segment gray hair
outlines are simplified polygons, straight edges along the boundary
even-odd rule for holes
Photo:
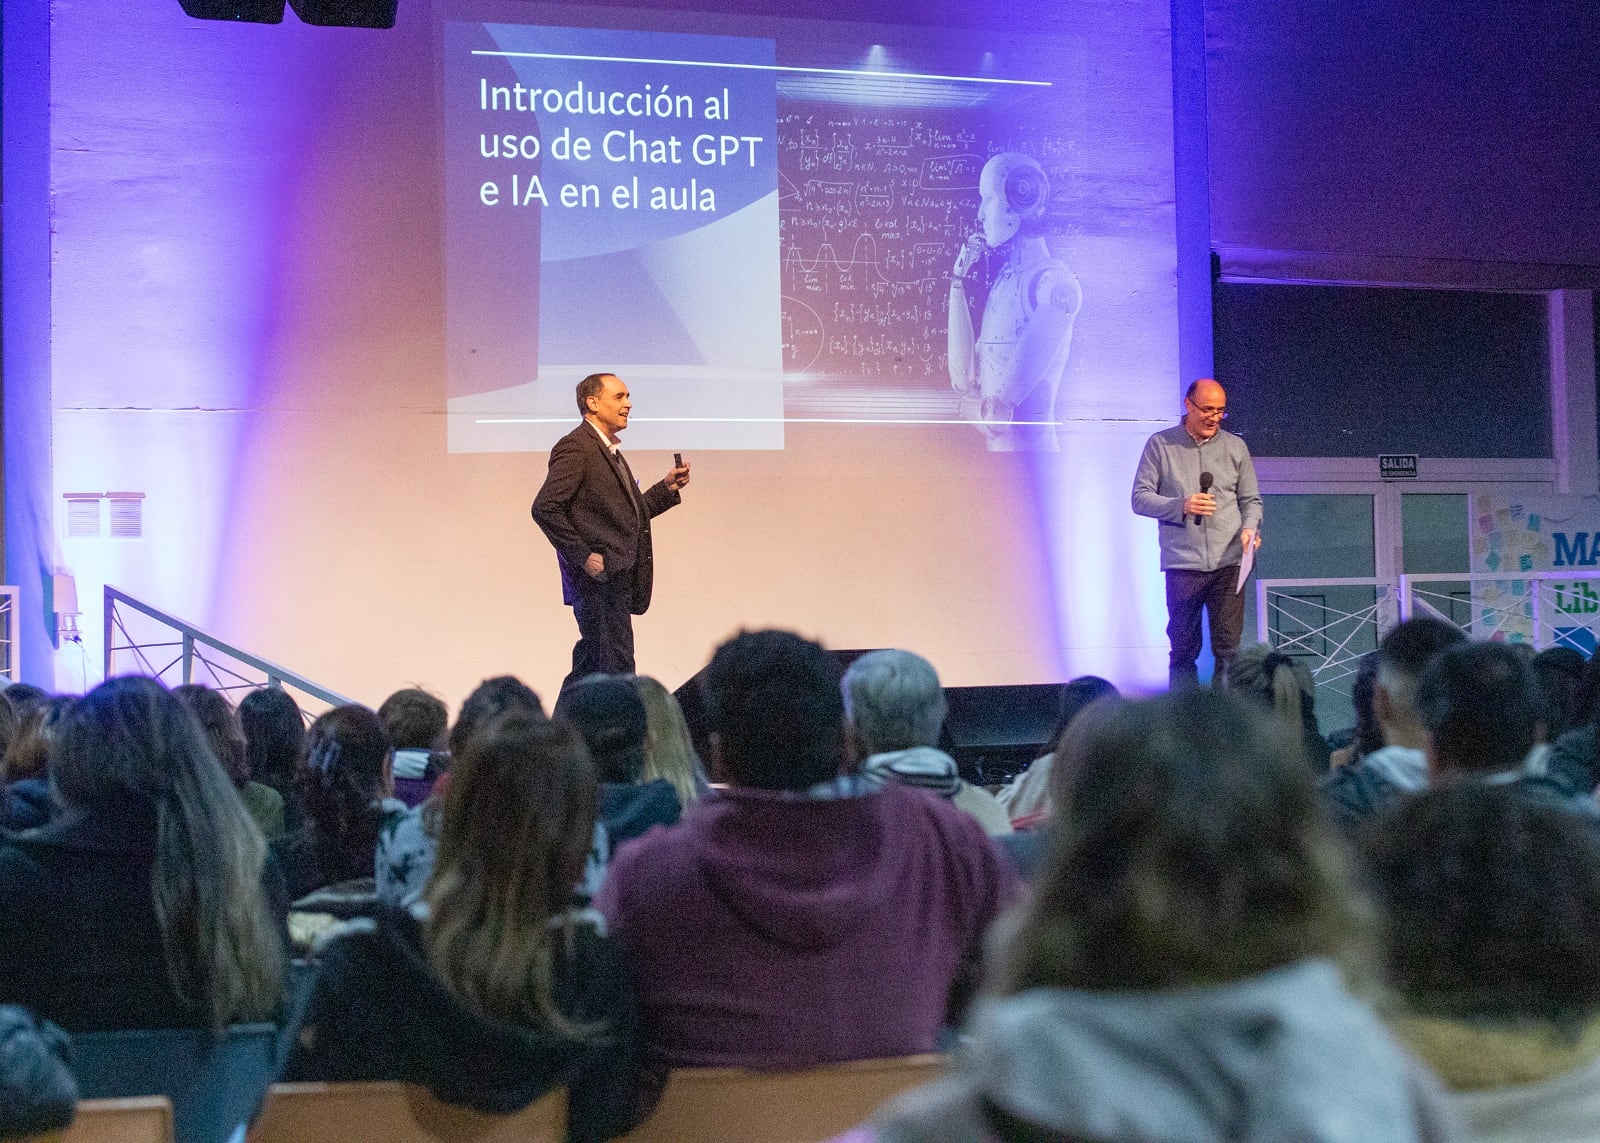
[[[846,719],[855,729],[870,754],[936,745],[946,711],[940,680],[932,664],[920,656],[904,650],[889,649],[870,652],[853,661],[840,682]]]

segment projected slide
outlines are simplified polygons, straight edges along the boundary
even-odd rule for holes
[[[576,379],[603,367],[624,376],[636,400],[629,445],[665,449],[783,449],[788,424],[895,425],[953,435],[989,451],[1055,451],[1068,419],[1134,418],[1167,412],[1174,378],[1162,368],[1174,337],[1168,136],[1111,107],[1098,112],[1071,45],[1038,44],[998,58],[967,43],[863,48],[772,37],[446,22],[443,76],[449,446],[452,451],[545,450],[572,424]],[[1103,151],[1110,170],[1084,170]]]

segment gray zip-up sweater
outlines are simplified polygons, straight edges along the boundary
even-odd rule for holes
[[[1220,430],[1204,443],[1197,442],[1181,424],[1150,436],[1145,446],[1133,482],[1132,507],[1136,513],[1158,519],[1161,569],[1207,571],[1239,564],[1243,556],[1239,535],[1243,528],[1259,529],[1262,518],[1262,502],[1253,463],[1246,443],[1239,436]],[[1200,473],[1212,472],[1216,511],[1211,517],[1186,517],[1183,512],[1184,499],[1200,491]]]

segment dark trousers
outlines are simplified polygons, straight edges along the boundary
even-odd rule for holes
[[[591,674],[632,674],[635,670],[634,645],[630,606],[632,589],[626,576],[580,582],[572,605],[580,636],[573,650],[571,671],[561,685],[563,693],[574,683]]]
[[[1214,664],[1213,684],[1221,685],[1241,640],[1244,614],[1244,595],[1234,591],[1239,569],[1237,564],[1211,571],[1169,570],[1165,573],[1169,623],[1167,629],[1170,644],[1169,685],[1174,689],[1198,684],[1197,660],[1202,648],[1201,609],[1207,612]]]

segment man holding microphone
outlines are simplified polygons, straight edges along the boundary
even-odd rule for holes
[[[1169,617],[1169,684],[1173,688],[1198,684],[1197,659],[1202,646],[1201,611],[1207,612],[1215,667],[1213,679],[1219,686],[1240,643],[1245,603],[1237,583],[1244,552],[1259,547],[1262,502],[1249,449],[1241,438],[1220,428],[1227,414],[1226,393],[1214,379],[1200,379],[1191,384],[1184,397],[1185,414],[1179,425],[1152,435],[1145,445],[1132,486],[1133,511],[1157,519]]]

